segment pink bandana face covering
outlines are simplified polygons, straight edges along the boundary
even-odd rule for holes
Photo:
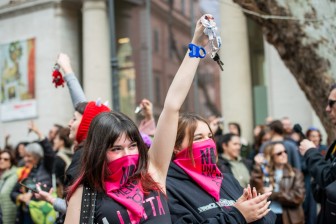
[[[109,176],[105,178],[105,184],[106,194],[120,204],[127,208],[131,222],[134,223],[139,223],[140,220],[144,212],[143,203],[144,194],[141,189],[141,185],[138,180],[134,181],[129,181],[129,177],[133,175],[136,171],[139,157],[139,154],[122,157],[116,160],[112,161],[108,163],[108,167],[110,174]]]
[[[192,144],[192,151],[194,159],[194,165],[192,160],[188,154],[188,149],[184,149],[177,154],[173,162],[185,171],[190,178],[194,181],[203,189],[207,192],[219,202],[220,196],[220,189],[223,177],[221,173],[216,164],[216,156],[217,154],[215,142],[211,139],[200,141]]]

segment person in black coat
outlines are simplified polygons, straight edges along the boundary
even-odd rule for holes
[[[308,168],[309,173],[314,179],[312,185],[314,197],[321,205],[321,209],[318,218],[318,224],[327,224],[335,222],[336,215],[336,141],[330,146],[327,153],[325,159],[321,154],[316,147],[313,142],[306,139],[300,143],[300,152],[303,156]],[[333,124],[336,125],[336,84],[331,86],[331,87],[328,99],[328,103],[326,108],[326,112],[328,113]]]
[[[167,179],[167,187],[168,203],[173,223],[231,223],[241,224],[248,223],[265,223],[269,224],[275,222],[275,215],[268,210],[269,203],[266,198],[270,196],[270,193],[258,196],[255,190],[253,196],[246,196],[243,192],[249,192],[250,190],[242,188],[237,181],[231,174],[227,173],[222,174],[216,164],[216,145],[213,139],[213,135],[207,122],[199,116],[194,114],[183,114],[179,119],[177,136],[174,149],[173,161],[171,162]]]

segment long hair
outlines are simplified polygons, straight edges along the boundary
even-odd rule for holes
[[[152,190],[161,190],[158,184],[152,178],[148,172],[148,149],[144,143],[136,125],[132,120],[122,113],[112,111],[110,112],[104,112],[96,116],[91,122],[83,151],[81,164],[82,164],[78,180],[71,186],[67,199],[71,199],[70,198],[80,184],[85,184],[91,188],[101,192],[105,191],[104,180],[109,172],[107,167],[108,163],[106,154],[108,149],[112,147],[114,143],[122,134],[126,134],[129,139],[137,143],[139,154],[138,166],[136,172],[130,177],[130,181],[135,179],[140,180],[143,192],[147,193]]]
[[[273,155],[274,153],[275,146],[279,144],[284,146],[283,143],[279,142],[273,142],[266,146],[266,147],[264,151],[264,155],[265,157],[268,162],[267,168],[268,168],[270,180],[270,183],[274,184],[275,182],[275,181],[274,177],[276,168],[275,166],[274,157],[276,155]],[[287,162],[284,166],[284,169],[286,169],[290,172],[289,173],[290,176],[294,176],[295,174],[293,169],[291,165]]]
[[[192,151],[193,137],[197,127],[197,122],[200,121],[205,123],[208,127],[210,132],[212,133],[211,129],[209,125],[205,119],[200,116],[196,114],[190,113],[183,113],[185,114],[181,114],[179,118],[178,125],[177,135],[174,148],[180,148],[181,145],[185,137],[189,138],[188,139],[188,154],[194,165],[194,160]]]

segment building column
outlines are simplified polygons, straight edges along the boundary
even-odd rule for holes
[[[221,75],[221,99],[222,111],[226,124],[229,122],[237,122],[241,125],[243,137],[251,141],[253,137],[252,131],[253,127],[252,89],[251,78],[249,55],[248,37],[247,24],[245,16],[239,9],[227,4],[221,3],[220,7],[221,21],[221,25],[220,29],[222,41],[222,45],[220,53],[224,63],[224,71]],[[230,4],[234,5],[235,3],[231,2]]]
[[[84,0],[83,5],[83,56],[83,81],[84,91],[88,100],[96,100],[99,96],[104,103],[107,99],[108,100],[110,107],[112,103],[111,76],[109,59],[110,59],[109,33],[107,7],[105,0]]]

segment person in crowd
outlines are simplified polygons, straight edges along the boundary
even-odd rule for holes
[[[264,158],[257,160],[251,175],[251,186],[256,187],[257,191],[264,193],[273,191],[270,200],[272,201],[271,208],[273,212],[277,215],[276,224],[304,224],[304,214],[302,205],[305,195],[304,179],[301,171],[294,168],[289,164],[285,146],[281,143],[274,143],[267,145],[264,151]],[[267,163],[266,167],[263,163],[266,158]]]
[[[141,109],[141,113],[144,117],[144,119],[142,119],[138,127],[140,132],[153,138],[155,133],[156,125],[155,120],[153,114],[153,106],[151,102],[147,99],[142,99],[142,100],[139,105]]]
[[[63,129],[63,126],[58,124],[54,124],[50,130],[49,129],[48,138],[49,141],[52,145],[53,147],[54,141],[54,140],[58,132],[62,127]]]
[[[17,170],[16,165],[16,161],[15,156],[12,150],[4,149],[6,150],[0,151],[0,168],[3,172],[0,178],[0,209],[2,213],[2,219],[1,219],[3,224],[11,224],[15,223],[16,211],[16,205],[10,200],[10,195],[14,187],[17,182],[17,176],[16,172]]]
[[[72,141],[69,137],[70,133],[70,129],[68,128],[61,128],[56,135],[54,139],[53,149],[56,151],[56,156],[54,161],[54,165],[53,172],[55,174],[57,182],[58,188],[62,191],[58,192],[58,196],[62,197],[64,195],[62,194],[65,181],[65,173],[71,163],[72,157],[73,154],[71,149],[72,147]]]
[[[263,125],[257,125],[254,129],[254,141],[252,147],[252,149],[250,153],[249,158],[252,161],[254,161],[254,157],[259,153],[259,150],[262,144],[270,140],[269,128],[267,126]]]
[[[303,157],[308,169],[309,173],[313,178],[312,189],[315,200],[321,204],[321,208],[318,217],[317,224],[329,224],[334,223],[336,211],[336,162],[336,140],[332,143],[327,152],[325,158],[321,154],[318,150],[313,142],[306,139],[300,143],[300,152]],[[328,97],[328,102],[326,108],[326,110],[333,125],[336,125],[336,108],[335,104],[336,100],[336,84],[333,84],[330,89]]]
[[[68,195],[69,201],[65,223],[92,223],[90,210],[93,210],[93,223],[171,223],[166,196],[166,177],[176,137],[179,111],[187,95],[193,80],[200,59],[190,57],[187,53],[168,91],[162,112],[159,119],[152,145],[148,151],[143,141],[139,131],[134,122],[125,115],[117,112],[102,113],[92,121],[84,149],[82,167],[78,181],[72,186]],[[192,43],[200,46],[204,28],[199,19],[197,23]],[[97,194],[94,205],[85,203],[88,196],[92,196],[92,192]],[[83,209],[78,209],[81,204]]]
[[[28,143],[29,142],[20,142],[16,145],[15,150],[15,155],[17,163],[18,168],[19,167],[23,167],[25,165],[24,162],[24,156],[26,151],[25,148]]]
[[[307,139],[314,143],[314,144],[320,153],[324,156],[326,155],[327,149],[328,149],[326,145],[322,144],[322,135],[320,131],[320,130],[315,127],[311,127],[306,131],[306,135]]]
[[[91,123],[94,117],[103,112],[111,111],[108,107],[98,102],[91,101],[89,102],[82,102],[77,104],[74,114],[73,118],[69,121],[69,127],[70,131],[69,138],[75,140],[76,145],[74,148],[74,153],[70,164],[65,173],[64,184],[64,188],[67,188],[73,184],[75,180],[79,177],[79,172],[81,164],[81,157],[83,152],[83,148],[87,135],[88,130]],[[66,201],[59,197],[54,197],[51,192],[40,191],[36,196],[40,199],[42,199],[52,204],[55,210],[65,215],[67,207]]]
[[[244,138],[242,137],[240,124],[236,122],[230,122],[228,125],[229,133],[232,133],[238,135],[240,139],[241,145],[241,152],[240,150],[241,155],[243,158],[247,158],[250,152],[250,147],[248,141]]]
[[[317,222],[317,204],[314,198],[312,190],[312,178],[309,172],[309,168],[307,166],[306,162],[305,162],[303,157],[301,155],[302,165],[302,172],[304,176],[304,180],[305,186],[306,195],[303,203],[303,207],[305,216],[305,224],[316,224]]]
[[[18,183],[27,178],[37,183],[39,182],[49,188],[51,188],[52,184],[51,173],[52,173],[54,154],[52,147],[51,147],[47,138],[42,138],[39,143],[31,143],[26,146],[26,152],[24,157],[25,163],[25,167],[19,170],[18,181],[13,189],[11,193],[11,197],[12,201],[18,205],[16,223],[23,223],[27,224],[34,223],[30,214],[28,205],[31,200],[36,200],[32,193]],[[45,148],[44,152],[41,144]]]
[[[282,126],[283,124],[284,136],[285,138],[290,140],[292,137],[291,138],[293,131],[293,127],[292,122],[289,117],[286,116],[281,119]]]
[[[276,142],[280,142],[284,144],[285,146],[288,157],[288,160],[292,167],[296,168],[301,171],[301,163],[300,154],[298,150],[298,146],[290,140],[285,139],[283,126],[280,120],[273,120],[268,126],[270,130],[269,132],[270,136],[270,141],[264,142],[260,148],[259,152],[262,153],[267,145]]]
[[[220,154],[219,153],[217,165],[222,173],[230,173],[237,179],[239,183],[242,187],[246,187],[250,182],[250,172],[252,169],[252,161],[248,159],[243,158],[240,156],[240,152],[241,148],[239,136],[235,134],[229,133],[221,137],[220,142],[224,153]]]
[[[55,175],[56,180],[53,184],[53,187],[57,186],[57,194],[59,197],[63,197],[63,191],[65,180],[65,173],[71,162],[72,152],[71,153],[72,140],[69,139],[70,129],[68,128],[59,128],[58,132],[54,138],[54,144],[52,145],[49,140],[46,144],[43,145],[43,150],[46,150],[45,146],[49,148],[52,147],[55,152],[54,157],[52,174]],[[43,139],[43,135],[38,128],[35,122],[31,121],[29,124],[30,131],[31,130],[38,135],[40,139]]]
[[[217,148],[219,154],[223,153],[221,143],[221,139],[223,135],[224,130],[224,119],[221,117],[213,115],[212,115],[207,118],[207,121],[211,129],[212,133],[214,133],[214,139],[216,144],[216,148]]]
[[[185,114],[180,116],[178,126],[173,158],[168,172],[167,183],[167,192],[169,203],[169,207],[173,223],[250,223],[256,221],[255,223],[274,223],[275,219],[275,215],[267,209],[271,202],[267,202],[267,197],[271,196],[271,192],[257,196],[255,189],[252,195],[245,192],[251,192],[251,188],[243,190],[238,181],[229,173],[221,173],[216,164],[217,151],[212,132],[206,120],[199,116],[194,114]]]

